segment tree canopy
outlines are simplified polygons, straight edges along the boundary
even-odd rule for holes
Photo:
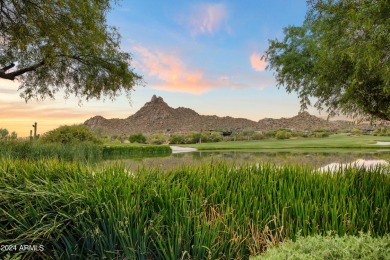
[[[123,89],[128,95],[133,87],[139,83],[141,79],[130,67],[131,55],[119,49],[120,36],[116,28],[106,25],[106,14],[111,9],[110,0],[0,0],[0,78],[11,80],[17,80],[20,84],[21,95],[26,101],[33,98],[42,99],[49,97],[53,98],[56,92],[62,88],[67,96],[71,94],[82,99],[99,98],[104,95],[113,98]]]
[[[326,109],[330,116],[345,114],[353,117],[390,120],[390,0],[311,0],[307,2],[309,8],[302,26],[289,26],[284,29],[284,39],[280,41],[278,39],[270,40],[268,49],[262,59],[268,60],[268,69],[274,69],[278,86],[284,86],[289,93],[297,92],[304,110],[311,102],[310,97],[316,98],[315,108]]]
[[[88,142],[100,144],[101,142],[95,135],[87,126],[83,125],[74,125],[70,126],[64,125],[66,126],[61,126],[44,134],[40,139],[41,142],[46,143],[59,143],[68,144],[84,142]]]

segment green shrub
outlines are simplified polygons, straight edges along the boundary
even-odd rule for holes
[[[213,133],[208,136],[208,141],[211,142],[220,142],[222,139],[222,137],[220,133]]]
[[[186,138],[184,136],[180,135],[172,135],[169,140],[169,143],[172,144],[186,144]]]
[[[148,142],[149,144],[158,145],[164,144],[168,143],[168,137],[164,135],[160,134],[154,134],[150,136],[149,135]]]
[[[273,260],[286,259],[304,259],[338,259],[342,260],[357,259],[377,260],[386,259],[390,259],[390,236],[388,233],[383,237],[378,237],[374,238],[369,234],[360,233],[360,236],[322,236],[318,235],[314,236],[304,237],[299,236],[295,242],[290,240],[281,244],[277,247],[271,244],[266,253],[259,256],[251,258],[252,260],[259,259]]]
[[[292,132],[291,132],[293,137],[307,137],[307,134],[305,132],[301,131],[294,131]]]
[[[265,139],[265,137],[262,133],[258,133],[256,132],[252,134],[251,139],[254,140],[261,140]]]
[[[321,138],[325,138],[330,136],[330,133],[329,132],[325,132],[315,131],[316,132],[312,132],[310,135],[310,137]]]
[[[142,144],[146,143],[146,137],[142,134],[140,133],[136,133],[138,134],[133,134],[129,136],[129,142],[132,143],[138,143]]]
[[[351,130],[351,133],[354,135],[361,135],[362,134],[362,130],[358,129],[355,129]]]
[[[291,138],[292,135],[291,132],[284,130],[280,130],[276,132],[275,137],[275,138],[280,140],[281,139],[287,139]]]
[[[265,137],[270,138],[274,138],[276,134],[277,131],[270,130],[272,131],[269,131],[265,133]]]
[[[207,142],[207,138],[206,138],[200,133],[192,133],[188,135],[188,143],[193,144],[203,142]]]
[[[212,134],[206,133],[190,133],[186,135],[185,138],[187,144],[205,143],[212,142],[220,142],[222,139],[221,135],[218,133],[210,133]]]
[[[88,127],[84,125],[74,125],[70,126],[64,125],[66,126],[61,126],[44,134],[40,139],[41,142],[46,143],[59,143],[68,144],[84,142],[89,142],[97,144],[101,144],[102,143]]]
[[[375,136],[390,136],[390,128],[380,128],[382,129],[377,129],[372,132],[371,134]]]
[[[390,135],[390,129],[385,128],[381,128],[380,136],[381,135],[382,136],[386,136]]]

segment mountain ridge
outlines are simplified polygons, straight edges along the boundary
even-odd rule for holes
[[[160,97],[153,95],[152,99],[148,102],[135,113],[124,119],[112,118],[114,119],[107,119],[99,115],[86,120],[84,124],[92,129],[96,129],[100,128],[105,132],[113,134],[121,134],[142,133],[147,134],[171,132],[172,133],[179,133],[196,132],[213,130],[218,131],[225,130],[244,129],[258,131],[263,131],[276,130],[282,128],[286,128],[298,130],[330,129],[332,130],[349,127],[352,122],[344,121],[330,121],[311,115],[307,112],[299,112],[296,116],[289,118],[282,118],[278,119],[266,118],[256,121],[243,118],[234,118],[229,116],[221,117],[214,115],[201,115],[192,109],[184,107],[172,108]]]

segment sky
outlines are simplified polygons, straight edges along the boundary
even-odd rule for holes
[[[28,136],[34,122],[38,122],[38,133],[42,134],[61,125],[79,124],[96,115],[100,115],[106,118],[125,118],[135,113],[155,95],[160,96],[172,107],[188,107],[203,115],[228,116],[246,118],[257,121],[264,118],[294,117],[300,110],[299,99],[295,93],[287,94],[283,87],[278,88],[272,71],[265,70],[266,63],[259,59],[267,48],[269,39],[283,39],[283,28],[292,25],[301,25],[307,12],[306,0],[255,0],[235,1],[153,0],[122,0],[107,15],[107,23],[118,28],[121,35],[121,48],[132,55],[131,67],[144,78],[145,86],[137,86],[132,92],[130,100],[124,95],[117,97],[114,101],[106,100],[81,101],[73,97],[65,99],[63,93],[58,93],[54,100],[46,99],[42,101],[30,100],[27,104],[19,95],[17,81],[0,80],[0,128],[7,128],[9,132],[16,131],[19,136]],[[326,117],[323,111],[320,115],[316,109],[309,108],[309,113]]]

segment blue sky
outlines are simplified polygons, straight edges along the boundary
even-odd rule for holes
[[[26,104],[19,96],[16,82],[0,81],[0,128],[6,128],[11,131],[16,130],[20,136],[27,136],[33,122],[38,122],[40,133],[64,124],[81,123],[94,115],[101,115],[107,118],[124,118],[134,113],[155,94],[162,97],[172,107],[189,107],[201,114],[240,117],[258,120],[267,117],[277,118],[294,116],[299,112],[300,105],[296,94],[287,94],[283,88],[278,89],[272,72],[265,70],[266,63],[259,59],[267,47],[268,39],[283,38],[283,28],[289,25],[301,25],[307,9],[305,0],[190,1],[166,0],[168,1],[133,0],[119,2],[108,15],[107,20],[108,24],[117,27],[121,35],[122,49],[131,53],[133,58],[131,66],[144,77],[145,86],[135,88],[132,94],[130,104],[125,96],[118,97],[115,101],[103,100],[84,102],[79,106],[79,101],[71,97],[65,100],[61,93],[57,95],[55,100],[30,101]],[[317,110],[310,108],[309,112],[318,115]]]

